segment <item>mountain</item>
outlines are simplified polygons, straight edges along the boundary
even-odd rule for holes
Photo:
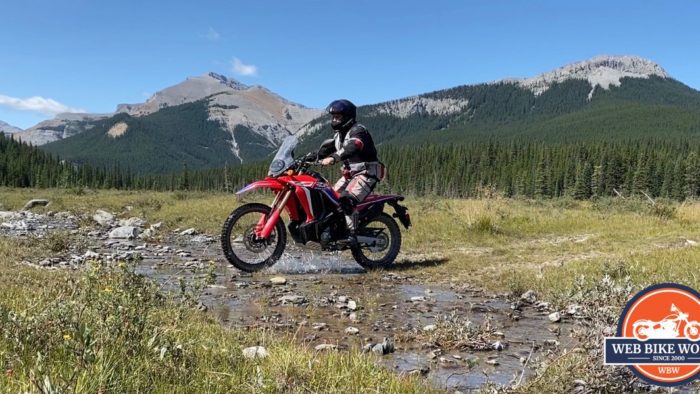
[[[2,121],[0,121],[0,133],[10,134],[20,132],[23,130],[19,128]]]
[[[189,78],[178,84],[156,93],[143,104],[120,104],[114,113],[102,114],[61,114],[51,120],[45,121],[15,136],[35,145],[42,145],[67,138],[91,129],[97,122],[125,113],[135,117],[147,116],[165,108],[206,99],[209,106],[209,119],[220,123],[222,128],[233,134],[236,127],[243,127],[265,139],[270,147],[275,147],[281,139],[293,132],[307,122],[320,114],[319,110],[312,109],[290,102],[265,88],[260,86],[248,86],[214,72],[203,75]],[[241,149],[235,137],[231,141],[233,154],[240,161],[241,157],[237,152]]]
[[[529,78],[504,80],[474,85],[466,85],[358,108],[359,120],[370,129],[376,142],[409,143],[436,142],[455,143],[476,139],[503,138],[522,138],[549,141],[577,140],[598,138],[619,139],[646,137],[696,137],[700,132],[700,93],[672,78],[657,64],[646,59],[632,56],[599,56],[588,60],[572,64]],[[311,122],[300,130],[304,149],[311,149],[328,136],[328,120],[321,118]]]
[[[209,73],[201,76],[189,78],[181,83],[158,92],[143,104],[119,104],[116,113],[79,121],[58,119],[42,123],[54,122],[60,125],[50,128],[39,125],[20,136],[32,135],[31,142],[49,142],[41,148],[73,162],[130,167],[135,172],[162,173],[182,170],[184,164],[193,169],[242,164],[258,160],[272,152],[286,136],[294,133],[303,125],[320,114],[320,110],[307,108],[289,101],[261,86],[249,86],[215,73]],[[67,138],[66,129],[80,131]]]
[[[47,120],[23,131],[13,134],[13,138],[36,146],[63,139],[83,132],[90,129],[94,121],[106,118],[112,116],[112,114],[67,113],[58,114],[54,119]]]

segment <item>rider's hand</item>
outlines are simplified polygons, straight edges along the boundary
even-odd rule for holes
[[[303,161],[308,162],[312,162],[317,160],[317,153],[313,152],[309,152],[304,156],[302,158]]]
[[[332,157],[328,157],[323,159],[320,161],[320,164],[324,166],[331,165],[335,163],[335,159]]]

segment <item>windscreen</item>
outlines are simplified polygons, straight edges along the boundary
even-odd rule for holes
[[[277,176],[289,168],[294,162],[292,154],[294,149],[296,146],[298,141],[296,137],[292,135],[287,137],[282,143],[270,165],[268,175],[271,176]]]

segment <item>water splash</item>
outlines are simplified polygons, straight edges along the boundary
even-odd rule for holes
[[[294,274],[324,273],[347,274],[356,274],[366,272],[355,261],[340,253],[331,253],[291,248],[290,252],[285,252],[278,262],[267,270],[269,273]]]

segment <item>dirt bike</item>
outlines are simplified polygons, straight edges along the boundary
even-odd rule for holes
[[[394,218],[398,218],[407,230],[411,225],[410,216],[406,208],[398,203],[404,200],[404,196],[371,194],[355,207],[356,233],[353,243],[350,237],[340,196],[323,176],[309,167],[320,165],[313,153],[294,160],[293,153],[297,140],[293,135],[284,140],[272,161],[266,178],[249,184],[235,194],[239,195],[257,189],[269,189],[276,194],[271,206],[258,203],[250,203],[240,206],[231,213],[223,225],[221,240],[224,255],[231,264],[242,271],[253,272],[269,267],[279,260],[285,250],[287,239],[287,229],[295,242],[305,245],[311,242],[318,243],[323,251],[335,251],[350,250],[355,261],[366,269],[384,268],[392,264],[400,251],[401,241],[401,231]],[[281,214],[285,209],[290,221],[286,230]],[[395,210],[392,216],[383,211],[387,203]]]

